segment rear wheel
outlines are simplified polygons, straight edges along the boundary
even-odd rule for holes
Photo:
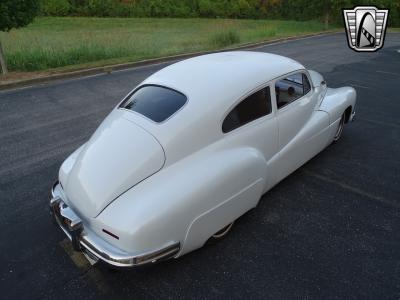
[[[337,130],[333,139],[333,142],[337,142],[340,138],[342,134],[345,122],[345,113],[343,113],[340,120]]]
[[[234,222],[232,222],[221,229],[212,235],[207,242],[209,244],[213,244],[222,239],[228,234],[233,226]]]

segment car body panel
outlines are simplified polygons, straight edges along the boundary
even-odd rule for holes
[[[200,247],[215,233],[228,224],[229,224],[238,218],[250,209],[256,206],[262,193],[264,186],[264,182],[263,178],[260,178],[255,181],[227,199],[217,204],[216,206],[211,208],[195,218],[189,226],[182,249],[179,255],[182,255]]]
[[[150,134],[135,124],[123,118],[123,114],[115,109],[103,122],[76,157],[74,164],[70,167],[68,178],[62,177],[61,181],[70,202],[84,215],[90,217],[95,217],[112,201],[121,194],[134,185],[161,169],[165,161],[164,151],[156,139]]]
[[[341,88],[335,88],[337,89],[328,88],[325,96],[318,109],[324,111],[328,113],[330,118],[329,134],[329,138],[331,141],[334,137],[340,122],[343,113],[346,109],[350,108],[352,117],[355,113],[356,97],[356,92],[354,88],[350,87],[343,87]]]
[[[356,97],[355,89],[348,87],[333,89],[327,88],[322,76],[314,71],[308,71],[300,64],[290,59],[271,54],[239,51],[207,55],[186,60],[167,67],[155,73],[137,87],[150,84],[166,86],[187,96],[187,103],[170,118],[163,122],[157,123],[117,105],[87,143],[72,154],[62,165],[59,175],[63,190],[57,194],[76,211],[88,230],[113,248],[132,255],[151,252],[166,245],[179,244],[179,251],[173,256],[178,257],[202,246],[214,233],[256,206],[262,195],[332,142],[341,117],[349,109],[354,113]],[[230,111],[245,98],[266,86],[271,90],[272,112],[227,133],[222,133],[222,123]],[[309,93],[278,110],[274,88],[276,80],[298,72],[306,74],[310,80],[312,87]]]
[[[173,165],[163,169],[129,190],[108,206],[96,219],[104,225],[110,226],[113,232],[121,238],[117,241],[120,248],[126,250],[132,249],[139,252],[145,251],[171,240],[180,240],[183,244],[190,224],[200,216],[216,207],[234,195],[238,195],[241,190],[261,180],[263,187],[266,163],[261,153],[252,148],[239,148],[228,150],[218,149],[218,144],[208,149],[192,155]],[[261,188],[254,199],[248,199],[245,205],[236,202],[236,206],[231,209],[232,213],[211,226],[218,228],[222,228],[227,217],[232,222],[235,218],[255,206],[262,194]],[[204,239],[198,243],[205,243]],[[185,254],[188,250],[184,248]]]
[[[279,162],[277,165],[278,182],[283,179],[315,155],[329,143],[329,138],[330,134],[329,127],[329,116],[326,112],[320,111],[314,111],[311,117],[301,129],[279,152]]]
[[[343,87],[341,88],[328,88],[325,96],[318,109],[329,113],[330,117],[330,122],[333,123],[337,120],[340,119],[343,112],[346,108],[351,107],[353,111],[355,108],[356,96],[356,92],[354,88],[350,87]]]
[[[319,73],[313,70],[308,70],[308,72],[310,76],[313,87],[315,88],[319,87],[323,85],[326,86],[325,81],[322,75]]]

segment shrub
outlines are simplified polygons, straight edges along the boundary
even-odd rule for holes
[[[240,42],[240,38],[239,34],[235,31],[231,30],[227,31],[224,31],[214,34],[212,38],[212,42],[215,46],[220,47],[226,47]]]
[[[89,0],[87,4],[86,11],[87,9],[87,14],[91,16],[104,17],[115,15],[113,12],[115,8],[114,5],[118,7],[119,4],[112,0]]]
[[[41,0],[40,3],[40,10],[42,15],[51,16],[65,16],[69,14],[71,10],[71,6],[68,0]]]
[[[228,7],[225,5],[225,1],[221,1],[205,0],[199,0],[198,5],[199,15],[203,17],[221,17],[227,14]]]

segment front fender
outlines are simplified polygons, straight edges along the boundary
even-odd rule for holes
[[[253,148],[245,147],[233,149],[207,150],[196,153],[175,164],[163,169],[126,192],[109,205],[96,219],[97,232],[108,241],[123,250],[133,253],[141,253],[156,249],[172,241],[181,242],[181,251],[178,256],[200,247],[214,233],[256,205],[261,196],[265,181],[266,162],[261,154]],[[119,236],[119,241],[109,237],[100,232],[103,228]]]
[[[327,92],[318,110],[322,110],[328,113],[330,117],[330,124],[334,123],[341,118],[342,115],[348,107],[351,107],[353,112],[355,108],[356,102],[356,90],[352,87],[344,87],[340,88],[335,88],[337,89],[328,88]]]

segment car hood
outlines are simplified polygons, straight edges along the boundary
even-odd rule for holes
[[[165,158],[163,149],[155,137],[142,128],[123,117],[124,113],[116,110],[107,117],[89,140],[81,149],[79,153],[71,156],[73,161],[66,160],[60,170],[60,180],[69,204],[86,217],[95,217],[116,198],[133,186],[160,170],[164,164]]]

